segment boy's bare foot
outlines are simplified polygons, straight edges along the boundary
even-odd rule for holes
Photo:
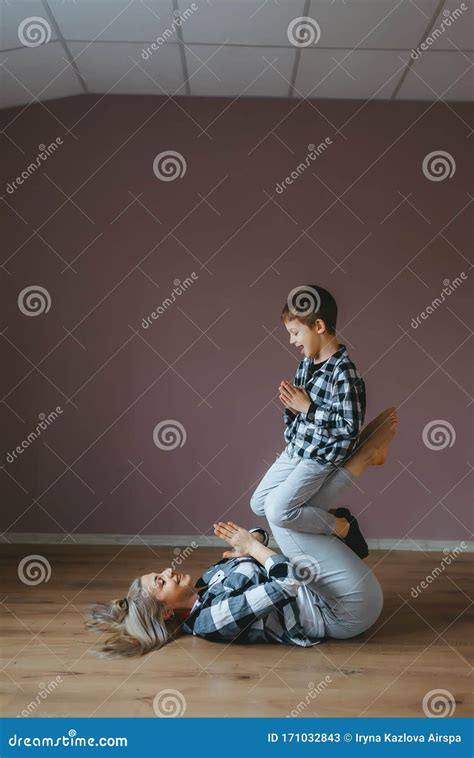
[[[242,556],[242,552],[237,549],[232,550],[224,551],[222,555],[223,558],[233,558]],[[258,532],[253,532],[252,534],[259,542],[264,543],[264,537],[262,533]]]

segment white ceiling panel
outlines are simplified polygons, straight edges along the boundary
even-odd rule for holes
[[[87,93],[164,94],[233,97],[298,97],[346,99],[386,98],[432,100],[445,90],[444,100],[473,100],[472,70],[465,73],[472,59],[474,15],[472,0],[377,0],[179,0],[0,0],[1,36],[6,68],[1,73],[1,108],[30,102],[29,90],[42,99]],[[428,46],[416,59],[411,53],[424,43]],[[65,64],[73,55],[77,71]],[[451,25],[443,31],[441,23],[449,18]],[[405,70],[408,60],[413,70]]]
[[[292,69],[295,58],[295,49],[244,47],[217,47],[202,45],[196,46],[186,45],[186,58],[190,81],[191,95],[216,96],[261,96],[284,97],[288,96]]]
[[[317,98],[364,99],[370,98],[379,99],[389,99],[392,95],[405,67],[405,63],[409,58],[408,52],[358,50],[345,53],[341,51],[303,50],[295,84],[295,96]]]
[[[36,44],[41,40],[49,40],[53,41],[57,38],[54,28],[50,21],[42,3],[37,0],[23,0],[7,3],[3,0],[0,5],[0,46],[2,50],[10,48],[27,47],[31,44]]]
[[[54,13],[63,36],[69,40],[123,41],[151,41],[156,39],[168,29],[170,33],[165,35],[166,42],[176,42],[175,27],[170,27],[174,19],[172,0],[148,0],[141,2],[126,0],[76,0],[76,2],[54,3]]]
[[[446,2],[436,19],[425,43],[430,50],[444,50],[454,51],[458,48],[472,51],[474,48],[474,8],[472,0],[458,1],[454,2]],[[467,7],[466,11],[461,6]]]
[[[0,68],[0,107],[8,107],[33,102],[36,96],[41,101],[83,93],[80,83],[72,68],[64,58],[64,51],[60,43],[54,42],[35,49],[15,50],[0,54],[3,64]]]
[[[183,22],[182,27],[183,38],[186,43],[198,43],[217,44],[230,43],[246,45],[290,45],[287,33],[288,24],[295,18],[302,15],[305,4],[303,0],[281,0],[277,3],[273,0],[268,1],[260,0],[220,0],[210,3],[197,0],[198,9]],[[182,13],[187,8],[191,8],[192,0],[179,0],[179,8]]]
[[[404,0],[349,0],[349,2],[335,3],[312,0],[309,14],[318,24],[321,30],[321,34],[318,46],[334,48],[342,47],[355,48],[410,49],[418,43],[435,11],[439,0],[418,0],[411,2]]]
[[[113,45],[102,42],[95,42],[85,47],[83,43],[71,42],[69,46],[78,69],[85,80],[88,91],[93,93],[128,94],[152,94],[159,95],[176,93],[184,96],[182,67],[180,61],[180,51],[177,45],[162,45],[146,62],[141,58],[142,46],[135,43],[124,44],[118,43]]]
[[[441,96],[444,101],[472,101],[474,93],[474,54],[461,53],[457,52],[424,52],[415,63],[400,89],[399,99],[434,100]]]

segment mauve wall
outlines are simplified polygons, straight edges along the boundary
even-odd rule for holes
[[[339,335],[365,379],[368,392],[367,421],[390,403],[399,407],[399,429],[387,466],[370,469],[359,482],[360,490],[343,500],[357,512],[368,537],[397,538],[468,539],[472,485],[472,341],[472,272],[468,261],[472,244],[472,175],[468,124],[473,110],[466,104],[322,102],[307,103],[276,99],[222,99],[85,96],[1,112],[3,157],[2,318],[1,426],[3,431],[2,529],[15,532],[186,534],[212,534],[212,521],[225,517],[249,525],[258,521],[248,508],[251,492],[283,446],[283,423],[277,388],[281,378],[291,379],[299,357],[278,317],[290,289],[307,282],[329,287],[339,303]],[[182,153],[188,167],[183,178],[164,182],[153,174],[153,159],[165,149]],[[452,178],[430,181],[421,170],[424,156],[439,149],[449,152],[457,165]],[[32,285],[44,287],[52,298],[48,313],[25,316],[17,304],[20,291]],[[187,435],[183,446],[163,451],[153,441],[153,428],[167,418],[180,423]],[[318,144],[328,136],[333,144],[281,195],[274,188],[306,158],[309,143]],[[64,142],[16,191],[6,188],[38,154],[38,146],[59,138]],[[7,457],[36,427],[39,415],[58,407],[63,411],[12,463]],[[195,280],[147,330],[141,322],[194,271]],[[463,271],[459,286],[416,330],[411,322]],[[427,423],[440,420],[449,436],[424,444],[422,435]]]

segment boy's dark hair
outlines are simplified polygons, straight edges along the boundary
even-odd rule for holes
[[[335,300],[329,291],[317,285],[302,285],[292,289],[288,296],[287,301],[281,313],[281,319],[285,322],[290,320],[297,319],[308,326],[313,327],[317,319],[323,320],[329,333],[334,334],[336,329],[338,307]]]

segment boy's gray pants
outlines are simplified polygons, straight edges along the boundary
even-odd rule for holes
[[[307,583],[316,595],[316,606],[320,611],[328,637],[347,638],[359,634],[369,628],[380,615],[383,605],[383,593],[375,576],[357,555],[338,538],[332,534],[336,518],[327,511],[339,505],[342,493],[355,482],[353,475],[345,469],[331,464],[323,465],[312,459],[303,459],[296,455],[290,456],[285,448],[264,476],[252,496],[250,503],[253,512],[259,516],[266,516],[275,539],[282,553],[292,560],[295,568],[301,567],[301,575],[312,577]]]

